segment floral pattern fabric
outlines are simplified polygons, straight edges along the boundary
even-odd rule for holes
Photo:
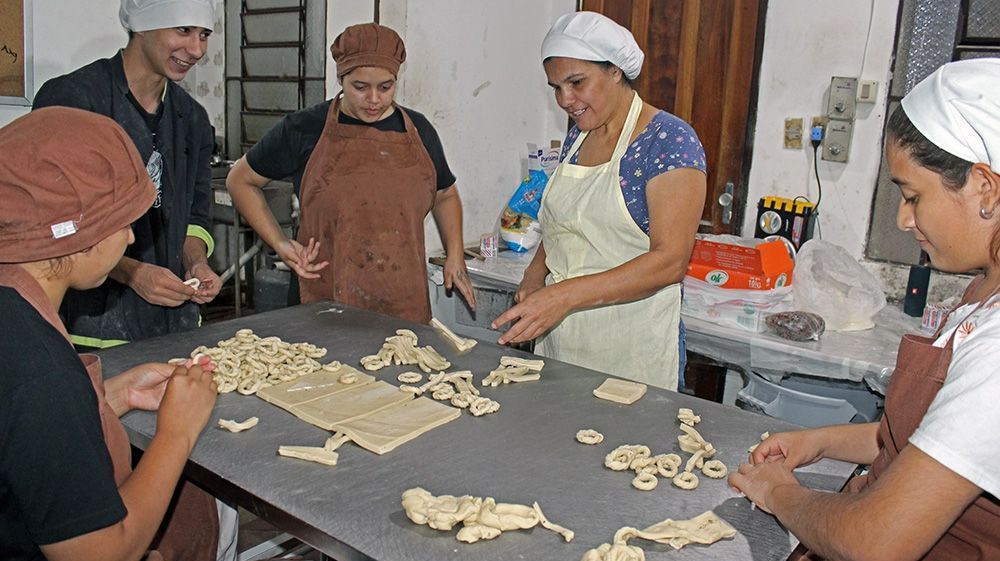
[[[678,117],[660,110],[629,146],[621,162],[619,178],[627,209],[635,222],[645,233],[649,234],[649,215],[646,194],[646,186],[649,181],[661,174],[680,168],[691,168],[706,172],[706,156],[702,145],[693,128]],[[580,130],[575,126],[568,132],[559,161],[564,161],[569,150],[580,134]],[[578,151],[570,160],[571,165],[577,163]]]

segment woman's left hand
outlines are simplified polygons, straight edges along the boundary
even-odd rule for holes
[[[463,254],[454,255],[450,253],[446,258],[444,269],[444,287],[449,291],[456,289],[460,292],[472,311],[476,310],[476,305],[475,294],[467,270]]]
[[[773,493],[776,488],[786,485],[800,485],[790,469],[780,461],[770,461],[754,465],[744,464],[739,466],[738,472],[731,473],[728,479],[729,484],[741,492],[750,500],[764,511],[773,514],[772,506]]]
[[[191,300],[198,304],[205,304],[210,302],[217,296],[221,289],[222,285],[221,279],[211,268],[207,263],[201,262],[192,266],[185,276],[185,281],[194,278],[199,278],[200,284]]]
[[[499,344],[516,343],[532,340],[542,335],[559,322],[571,311],[571,306],[567,297],[565,286],[554,284],[539,289],[533,292],[522,301],[509,309],[494,320],[491,325],[494,330],[509,322],[514,322],[506,332],[502,334],[498,341]]]
[[[177,366],[164,363],[145,363],[132,368],[123,373],[122,376],[127,376],[126,403],[129,410],[136,409],[151,411],[157,410],[163,397],[167,384]],[[215,365],[208,356],[202,356],[197,363],[206,373],[214,371]],[[192,359],[188,359],[183,366],[189,368],[196,364]]]

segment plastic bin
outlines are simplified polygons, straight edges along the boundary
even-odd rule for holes
[[[881,413],[881,399],[867,390],[862,384],[792,375],[781,380],[780,384],[772,382],[754,372],[744,372],[748,382],[738,393],[736,402],[739,407],[808,427],[814,427],[853,422],[862,423],[878,420]]]

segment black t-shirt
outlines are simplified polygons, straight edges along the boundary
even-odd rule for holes
[[[13,289],[0,286],[0,360],[4,361],[0,373],[0,559],[20,561],[44,559],[37,545],[55,543],[113,525],[125,517],[126,511],[115,483],[112,461],[103,438],[97,398],[84,366],[66,339]]]
[[[323,131],[332,100],[328,100],[286,116],[260,139],[246,154],[247,162],[256,173],[271,179],[280,179],[291,177],[297,193],[306,165]],[[437,132],[423,114],[407,108],[402,108],[413,122],[418,134],[434,165],[437,176],[436,187],[440,190],[452,186],[456,179],[449,167]],[[394,111],[390,116],[371,124],[351,117],[341,111],[338,117],[338,123],[372,126],[381,131],[405,132],[405,122],[400,111]]]

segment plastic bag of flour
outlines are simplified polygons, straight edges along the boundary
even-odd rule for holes
[[[538,214],[543,193],[549,178],[542,169],[540,160],[541,152],[534,144],[528,144],[528,171],[505,207],[500,218],[500,237],[510,249],[517,252],[527,251],[535,247],[541,239],[541,231],[538,221]]]

